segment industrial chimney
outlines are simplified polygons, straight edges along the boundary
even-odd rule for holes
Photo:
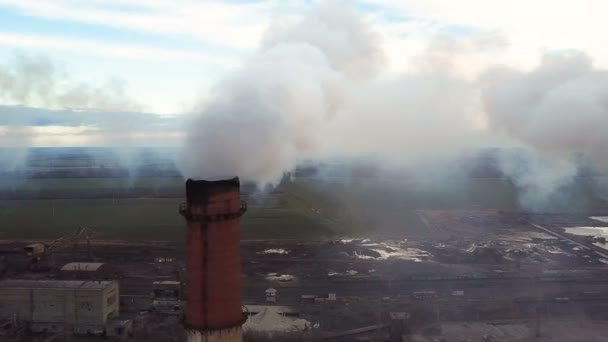
[[[246,204],[240,200],[240,183],[238,178],[233,179],[215,181],[193,180],[189,179],[186,183],[186,191],[187,203],[180,205],[180,213],[187,219],[186,254],[186,265],[187,269],[185,325],[188,342],[242,341],[241,325],[245,322],[241,304],[240,267],[240,217],[246,210]]]

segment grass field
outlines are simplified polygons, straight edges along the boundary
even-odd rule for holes
[[[495,209],[510,210],[518,207],[518,195],[514,186],[506,180],[493,178],[466,178],[440,184],[422,184],[394,179],[325,180],[321,181],[301,180],[282,182],[272,206],[256,206],[256,198],[251,198],[252,204],[242,220],[242,238],[247,239],[321,239],[340,236],[348,237],[377,235],[401,237],[416,237],[428,235],[426,228],[413,211],[418,208],[453,209]],[[122,198],[118,196],[110,198],[0,200],[0,239],[51,239],[71,233],[81,224],[99,232],[102,239],[161,240],[182,240],[184,232],[184,219],[177,213],[178,204],[182,202],[183,182],[180,178],[145,178],[133,181],[116,178],[78,178],[74,179],[31,179],[19,184],[6,181],[1,185],[14,189],[9,191],[69,192],[73,194],[97,192],[106,194],[119,193],[131,189],[154,196],[157,188],[178,194],[172,198]],[[585,201],[577,199],[565,202],[573,208]],[[590,209],[606,208],[605,203],[595,201]]]
[[[0,201],[0,239],[52,239],[71,233],[80,225],[88,227],[98,232],[103,239],[165,240],[179,240],[183,238],[185,222],[177,210],[180,199],[128,199],[122,200],[100,199],[87,199],[85,200],[48,200]],[[242,219],[242,235],[244,239],[256,239],[285,238],[303,239],[318,238],[331,235],[331,231],[318,220],[296,208],[251,208]]]
[[[184,180],[180,177],[146,177],[137,179],[121,178],[36,178],[24,180],[14,179],[0,179],[0,193],[1,199],[42,199],[65,198],[127,198],[148,197],[177,198],[183,195]]]

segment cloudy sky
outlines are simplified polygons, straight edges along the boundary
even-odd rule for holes
[[[215,84],[225,75],[238,68],[255,53],[269,29],[297,21],[314,5],[316,1],[294,0],[227,1],[203,0],[0,0],[0,104],[8,107],[0,111],[0,141],[3,145],[20,144],[25,138],[9,127],[33,127],[38,135],[33,145],[61,145],[98,144],[108,137],[89,140],[100,128],[89,118],[80,120],[77,115],[65,115],[55,112],[52,120],[36,114],[33,121],[10,107],[24,106],[53,110],[79,109],[119,112],[137,112],[178,115],[195,111],[206,103]],[[435,66],[433,58],[450,60],[450,67],[464,79],[475,80],[483,70],[495,63],[525,70],[535,68],[543,53],[574,49],[581,50],[591,57],[596,67],[608,67],[608,45],[604,36],[608,29],[604,1],[442,0],[370,0],[366,1],[343,1],[363,18],[377,34],[384,57],[384,65],[379,77]]]

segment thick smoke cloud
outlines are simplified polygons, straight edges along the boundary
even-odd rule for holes
[[[508,154],[503,156],[502,164],[504,172],[512,178],[523,191],[524,205],[537,206],[543,203],[562,187],[572,182],[579,170],[574,154],[583,153],[596,170],[603,171],[608,170],[608,90],[608,72],[594,69],[589,57],[580,52],[561,52],[544,56],[539,66],[532,71],[526,72],[503,68],[496,68],[487,72],[482,78],[483,90],[483,102],[491,130],[507,134],[517,142],[528,148],[525,173],[518,165],[522,165],[521,160]]]
[[[269,33],[260,50],[239,70],[216,89],[215,98],[192,124],[182,158],[182,168],[186,176],[200,178],[228,177],[238,175],[248,180],[270,182],[278,180],[284,172],[294,167],[297,159],[319,151],[325,125],[339,111],[348,95],[347,91],[359,81],[372,75],[381,59],[375,36],[353,12],[332,4],[324,4],[313,11],[305,20],[294,26],[288,26]]]
[[[520,203],[528,209],[542,209],[544,204],[555,199],[560,190],[575,180],[580,171],[574,153],[581,153],[597,167],[603,168],[608,148],[608,73],[593,68],[589,58],[582,53],[561,52],[545,55],[537,69],[525,72],[499,67],[484,72],[480,78],[471,76],[484,70],[481,64],[470,68],[466,62],[478,51],[493,56],[509,45],[503,37],[484,34],[459,42],[457,38],[441,37],[429,44],[428,50],[416,59],[406,73],[385,72],[379,39],[363,20],[340,3],[323,1],[300,22],[272,26],[259,51],[236,72],[217,87],[212,101],[191,124],[181,158],[184,176],[198,178],[218,178],[236,176],[261,183],[278,181],[284,173],[294,168],[297,161],[307,158],[363,158],[380,162],[383,169],[401,170],[402,174],[448,178],[451,171],[439,172],[433,167],[421,171],[422,165],[448,165],[463,152],[492,147],[519,147],[498,154],[497,166],[520,190]]]
[[[425,70],[421,72],[388,77],[383,74],[384,66],[378,36],[353,12],[339,4],[326,2],[315,8],[308,16],[298,23],[271,30],[257,53],[239,70],[216,89],[215,98],[192,123],[182,157],[182,168],[185,176],[197,178],[218,178],[238,175],[247,180],[270,182],[279,180],[284,173],[295,167],[296,161],[307,157],[324,158],[349,157],[387,157],[386,163],[401,164],[409,156],[432,152],[443,152],[468,145],[478,138],[470,114],[474,112],[476,92],[468,83],[452,74]]]
[[[608,73],[594,68],[590,58],[579,52],[554,52],[543,57],[538,67],[527,72],[499,66],[488,70],[478,79],[477,74],[486,67],[482,59],[499,54],[508,44],[503,37],[483,33],[459,37],[442,36],[430,42],[426,51],[408,61],[407,72],[397,73],[387,68],[380,38],[365,20],[341,2],[320,2],[299,21],[279,22],[272,25],[257,51],[237,70],[217,85],[204,109],[189,123],[185,145],[179,156],[182,173],[187,177],[211,179],[237,176],[261,183],[275,183],[303,159],[350,160],[374,161],[387,174],[405,175],[431,183],[463,173],[456,170],[461,153],[489,147],[519,147],[499,154],[498,166],[520,190],[520,203],[527,208],[541,209],[545,203],[554,200],[563,188],[577,179],[581,171],[575,155],[581,152],[597,172],[608,170]],[[141,119],[124,113],[142,108],[127,95],[125,82],[114,79],[102,85],[74,84],[65,73],[46,57],[18,55],[12,63],[0,67],[0,101],[55,109],[76,108],[95,108],[104,123],[90,125],[90,135],[100,145],[120,145],[126,164],[130,158],[129,147],[137,147],[140,135],[165,129],[167,123],[161,122],[142,133]],[[0,146],[27,146],[34,139],[36,122],[28,122],[21,113],[11,112],[0,125]],[[81,113],[71,109],[65,116],[72,124],[81,122]],[[60,125],[54,116],[45,115],[46,125]],[[596,189],[608,189],[608,185],[600,184]]]
[[[594,69],[589,58],[580,52],[545,55],[541,63],[536,69],[526,73],[507,69],[498,69],[486,73],[485,78],[489,80],[489,86],[484,89],[483,97],[487,115],[492,128],[503,131],[516,139],[537,150],[551,154],[562,155],[584,151],[594,156],[606,156],[608,144],[608,127],[606,123],[608,116],[608,72]]]

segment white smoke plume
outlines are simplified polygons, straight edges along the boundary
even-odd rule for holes
[[[606,157],[608,142],[608,128],[606,124],[608,117],[608,72],[594,69],[589,58],[580,52],[570,52],[545,55],[540,65],[530,72],[520,72],[508,69],[499,69],[490,71],[483,77],[489,80],[489,86],[484,89],[483,97],[487,116],[491,127],[505,132],[517,140],[539,151],[559,155],[565,155],[583,151],[593,156]],[[595,158],[599,161],[606,158]]]
[[[260,49],[238,70],[217,87],[208,106],[192,121],[180,159],[183,173],[188,177],[209,179],[236,176],[263,183],[277,181],[303,158],[372,158],[386,165],[404,167],[434,164],[423,161],[442,158],[448,160],[462,151],[491,147],[519,147],[523,152],[503,153],[497,164],[520,190],[522,206],[541,209],[543,203],[552,200],[561,189],[576,180],[579,170],[573,154],[581,153],[599,169],[605,168],[608,137],[608,73],[593,68],[589,58],[582,53],[561,51],[546,55],[533,71],[520,71],[502,67],[490,69],[479,78],[475,75],[486,68],[482,59],[473,58],[479,65],[468,67],[466,57],[476,56],[477,49],[493,57],[508,45],[504,38],[485,33],[463,45],[450,38],[431,42],[427,51],[414,60],[406,73],[396,74],[386,69],[379,38],[366,22],[340,2],[320,2],[302,21],[272,26]]]
[[[214,99],[192,123],[181,158],[184,176],[196,178],[215,178],[236,176],[259,182],[274,182],[295,166],[297,160],[308,157],[388,157],[387,162],[401,163],[409,156],[431,151],[435,153],[470,145],[479,138],[472,119],[476,104],[476,92],[468,83],[451,73],[428,70],[391,77],[384,76],[384,57],[379,46],[379,37],[353,11],[336,2],[324,2],[314,9],[300,22],[271,30],[256,55],[217,88]]]
[[[524,172],[513,164],[518,162],[507,155],[503,159],[503,170],[522,189],[525,203],[529,205],[544,203],[550,195],[561,187],[570,183],[577,174],[578,170],[574,156],[578,153],[583,153],[596,169],[605,172],[608,168],[608,71],[594,69],[589,57],[580,52],[571,51],[545,55],[538,67],[531,71],[525,72],[504,68],[496,68],[487,72],[482,78],[483,90],[483,101],[490,129],[506,134],[532,151],[527,155],[529,168]]]
[[[294,26],[288,26],[269,33],[260,50],[239,70],[216,88],[215,98],[192,124],[182,156],[182,170],[187,177],[214,178],[238,175],[245,179],[263,182],[278,181],[284,172],[294,167],[297,159],[319,150],[323,131],[327,123],[340,109],[349,89],[360,79],[369,77],[374,72],[382,57],[376,44],[376,37],[355,13],[333,4],[326,3],[317,8],[303,21]]]

